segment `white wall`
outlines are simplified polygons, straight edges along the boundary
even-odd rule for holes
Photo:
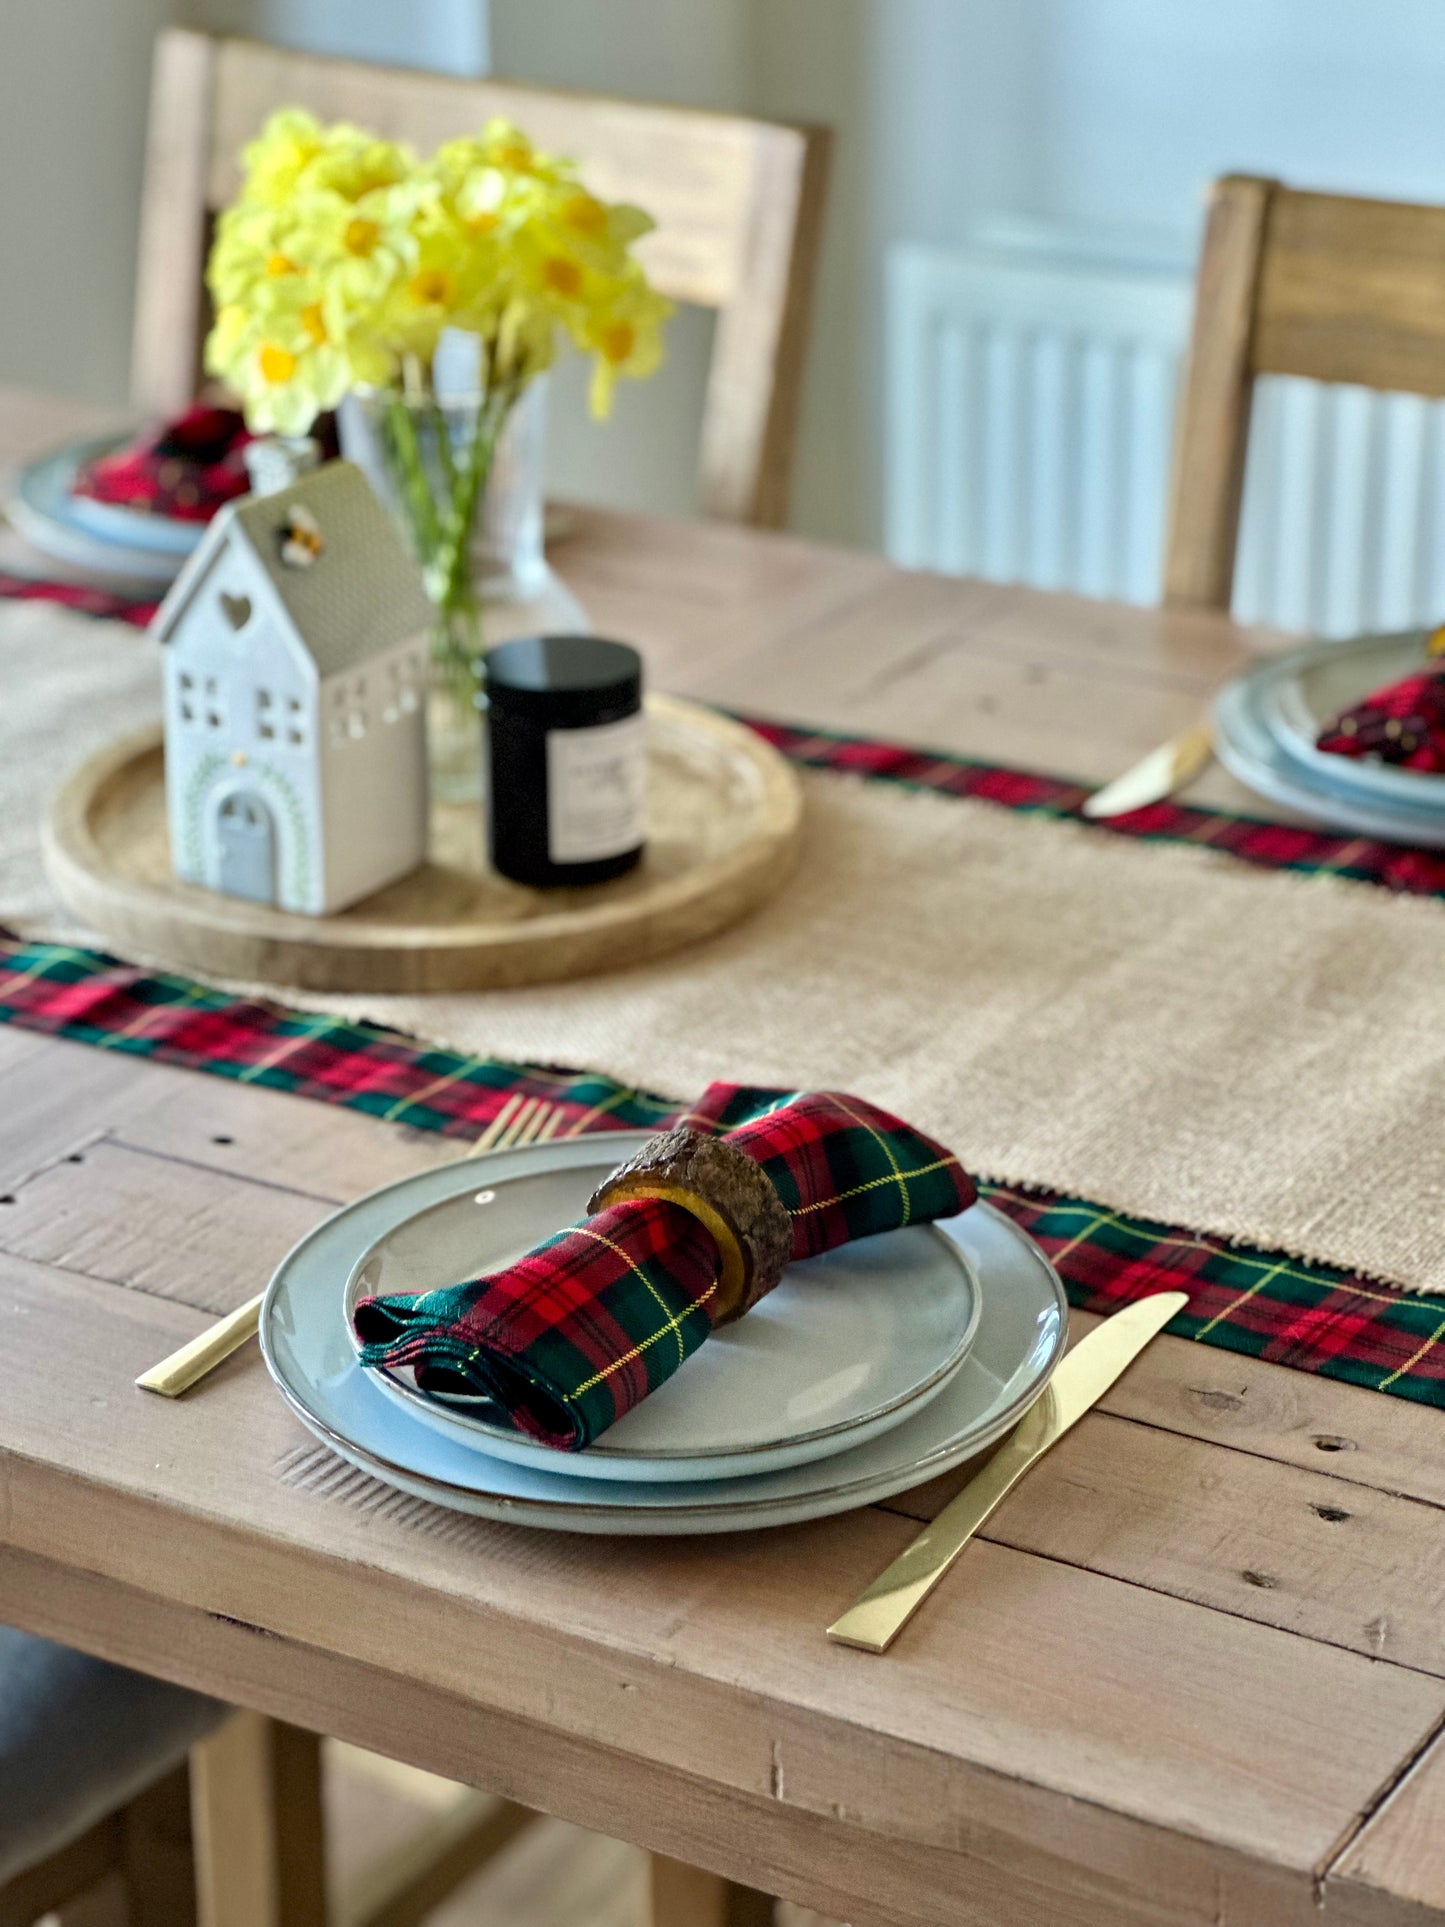
[[[468,75],[486,71],[489,62],[487,0],[193,0],[187,15],[194,23],[215,31],[243,34],[305,50]]]
[[[837,132],[836,166],[804,419],[795,520],[808,530],[874,543],[880,538],[881,261],[894,239],[956,240],[996,213],[1193,236],[1204,181],[1228,167],[1269,171],[1310,184],[1445,201],[1445,145],[1439,134],[1445,60],[1438,0],[1038,0],[491,0],[494,68],[515,77],[832,122]],[[112,399],[123,393],[148,44],[156,26],[187,0],[0,0],[0,233],[7,287],[0,313],[0,377]],[[674,508],[687,504],[710,332],[699,316],[679,324],[670,369],[645,389],[626,389],[613,425],[587,425],[576,374],[563,381],[553,410],[559,482],[587,494]],[[487,58],[486,0],[193,0],[192,18],[372,57],[476,70]]]
[[[496,69],[521,76],[644,93],[668,90],[676,97],[832,122],[839,140],[800,457],[795,521],[813,531],[876,544],[880,534],[880,319],[883,252],[894,239],[958,240],[998,213],[1157,233],[1167,247],[1192,246],[1205,182],[1228,168],[1277,173],[1298,183],[1445,201],[1445,144],[1437,134],[1445,82],[1445,39],[1439,0],[1043,0],[623,0],[492,0]],[[649,476],[647,447],[627,448],[630,493],[666,504],[675,485],[674,455]]]

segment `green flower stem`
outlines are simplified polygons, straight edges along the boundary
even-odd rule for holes
[[[424,458],[417,434],[413,410],[399,394],[388,395],[385,412],[385,445],[393,478],[400,489],[422,563],[437,547],[441,534],[432,493],[427,481]]]
[[[477,662],[481,647],[480,610],[472,575],[471,552],[477,519],[500,435],[525,383],[518,378],[508,381],[487,380],[464,438],[454,447],[448,428],[447,412],[431,391],[412,380],[406,390],[386,396],[382,421],[388,467],[402,503],[428,593],[438,612],[431,649],[435,675],[463,723],[470,721],[478,688]]]

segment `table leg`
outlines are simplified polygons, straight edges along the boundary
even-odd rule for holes
[[[774,1927],[774,1902],[770,1896],[660,1854],[650,1855],[651,1927]]]
[[[192,1753],[192,1789],[200,1927],[325,1927],[324,1838],[321,1803],[320,1741],[317,1736],[248,1711],[239,1712]]]
[[[121,1870],[131,1927],[196,1927],[197,1899],[192,1846],[189,1776],[184,1764],[133,1799],[121,1814]]]

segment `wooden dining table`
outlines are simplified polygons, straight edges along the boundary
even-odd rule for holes
[[[454,1515],[383,1487],[329,1455],[281,1405],[253,1346],[176,1403],[134,1389],[135,1374],[259,1289],[286,1248],[344,1200],[457,1155],[455,1144],[344,1109],[11,1028],[0,1042],[0,1619],[357,1744],[867,1927],[1392,1927],[1445,1918],[1445,1426],[1435,1409],[1166,1336],[1013,1494],[886,1658],[830,1645],[823,1629],[955,1491],[959,1472],[848,1515],[781,1531],[665,1541],[558,1536]],[[638,644],[654,685],[794,722],[895,738],[1098,781],[1199,718],[1212,690],[1271,639],[1210,614],[1177,614],[899,570],[878,556],[735,527],[577,509],[560,527],[553,560],[604,632]],[[96,423],[96,410],[17,394],[0,397],[0,462],[9,463]],[[1216,770],[1192,794],[1264,814]]]

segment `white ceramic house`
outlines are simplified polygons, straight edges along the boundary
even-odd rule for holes
[[[272,493],[248,496],[220,511],[158,611],[151,628],[163,647],[168,815],[173,867],[182,880],[293,911],[334,913],[414,869],[425,859],[427,831],[425,704],[430,604],[397,529],[357,467],[334,461]]]

